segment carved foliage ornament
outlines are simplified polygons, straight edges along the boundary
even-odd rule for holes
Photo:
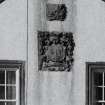
[[[38,34],[38,55],[39,53],[38,58],[39,70],[42,71],[70,71],[73,64],[73,52],[75,44],[73,39],[73,35],[72,33],[56,32],[45,32],[39,31]]]

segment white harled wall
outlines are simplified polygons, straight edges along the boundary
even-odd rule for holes
[[[86,105],[86,81],[85,83],[86,77],[86,62],[105,62],[105,53],[104,55],[105,49],[105,2],[103,2],[100,0],[77,0],[77,15],[76,28],[77,26],[76,35],[76,43],[75,58],[75,62],[73,74],[73,105]]]
[[[1,4],[0,5],[0,60],[18,60],[25,61],[27,65],[26,58],[27,60],[27,1],[25,0],[6,0]],[[25,67],[25,71],[27,71],[26,66]],[[24,80],[27,80],[27,76],[26,74],[26,79]]]
[[[26,7],[27,5],[26,0],[6,0],[1,4],[0,5],[0,61],[1,59],[10,60],[26,60],[26,42],[27,36],[26,38],[27,30],[27,12]]]
[[[86,98],[85,100],[86,93],[85,90],[86,66],[86,62],[92,62],[101,61],[105,62],[105,53],[104,55],[105,49],[105,3],[100,0],[77,0],[73,1],[69,0],[63,0],[63,3],[66,3],[68,10],[67,18],[63,24],[63,28],[65,32],[73,32],[74,34],[74,38],[76,46],[75,49],[74,56],[75,60],[73,70],[70,72],[38,72],[38,66],[37,68],[38,63],[37,34],[37,30],[44,31],[48,30],[53,31],[56,29],[56,31],[61,31],[60,24],[58,29],[53,23],[47,23],[45,18],[44,9],[45,1],[43,0],[28,0],[28,75],[28,79],[27,76],[26,87],[28,84],[27,91],[27,105],[85,105]],[[4,3],[0,4],[0,60],[25,60],[27,63],[27,42],[27,1],[25,0],[6,0]],[[73,11],[71,16],[71,3],[75,2]],[[57,0],[52,0],[51,3],[55,2]]]

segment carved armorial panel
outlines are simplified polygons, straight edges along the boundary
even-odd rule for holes
[[[70,71],[72,67],[74,59],[73,58],[73,53],[75,44],[74,41],[73,37],[73,33],[59,32],[47,32],[39,31],[38,34],[38,55],[39,53],[38,57],[39,71]]]

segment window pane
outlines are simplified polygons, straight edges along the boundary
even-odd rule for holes
[[[16,102],[7,102],[7,104],[5,105],[16,105]]]
[[[7,71],[6,74],[7,81],[6,79],[7,83],[8,84],[15,84],[16,82],[16,72],[14,71]]]
[[[5,87],[4,86],[0,86],[0,99],[5,99]]]
[[[104,87],[105,85],[105,72],[104,74]],[[104,104],[105,104],[105,103],[104,102]]]
[[[5,84],[5,71],[0,71],[0,84]]]
[[[102,72],[95,72],[94,75],[94,84],[98,86],[100,86],[98,85],[102,86],[102,81],[103,83],[102,79],[103,81],[102,76],[103,78]]]
[[[95,89],[95,91],[94,96],[95,94],[95,100],[97,101],[98,100],[102,100],[102,88],[98,87]]]
[[[0,102],[0,105],[5,105],[5,102]]]
[[[104,88],[104,102],[105,100],[105,86]],[[105,105],[105,103],[103,104]]]
[[[9,99],[16,99],[16,87],[14,86],[9,86],[7,87],[6,88],[6,93],[7,91],[6,98]]]
[[[95,103],[93,104],[95,105],[102,105],[102,103],[97,103],[99,102]]]

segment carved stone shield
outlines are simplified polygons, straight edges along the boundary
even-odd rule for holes
[[[73,35],[72,33],[54,32],[40,32],[42,31],[38,32],[38,51],[39,57],[38,55],[39,60],[38,58],[39,64],[39,70],[42,71],[70,71],[73,63],[73,52],[75,44],[73,39]]]

